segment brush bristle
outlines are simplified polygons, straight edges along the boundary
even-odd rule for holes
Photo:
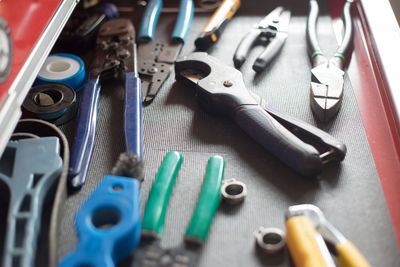
[[[138,159],[137,155],[131,153],[125,152],[120,154],[119,158],[116,163],[113,169],[112,170],[112,175],[125,177],[129,177],[137,179],[140,181],[144,180],[143,179],[143,162]]]

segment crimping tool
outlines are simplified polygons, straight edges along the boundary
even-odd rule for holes
[[[69,184],[71,189],[79,189],[84,184],[94,145],[99,99],[102,81],[112,78],[118,77],[122,77],[125,83],[124,116],[124,129],[125,143],[127,150],[138,156],[140,160],[142,153],[142,142],[137,141],[142,139],[142,125],[141,114],[142,110],[141,93],[141,82],[138,76],[136,62],[135,31],[133,25],[129,19],[116,19],[104,23],[99,30],[96,42],[97,45],[95,58],[89,71],[89,79],[82,93],[78,116],[77,120],[77,124],[70,165],[69,176]]]

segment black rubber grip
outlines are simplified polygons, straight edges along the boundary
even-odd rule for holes
[[[254,64],[253,65],[253,70],[257,72],[260,72],[266,68],[267,66],[272,60],[276,56],[283,46],[284,42],[285,44],[286,37],[279,34],[277,34],[275,38],[272,38],[272,40],[265,49],[256,60]]]
[[[315,0],[310,0],[309,5],[309,11],[307,21],[307,27],[306,31],[307,41],[311,56],[314,52],[321,50],[319,44],[316,31],[316,24],[318,19],[319,9],[318,2]]]
[[[239,69],[241,67],[245,60],[247,56],[249,51],[253,46],[257,40],[260,34],[260,30],[256,29],[253,29],[247,33],[242,39],[239,44],[234,54],[234,55],[233,59],[235,68]]]
[[[287,165],[297,172],[305,176],[312,176],[318,174],[321,170],[322,166],[322,162],[319,156],[319,152],[312,146],[303,142],[290,132],[258,105],[243,105],[235,113],[234,119],[243,130],[256,141]]]
[[[344,6],[343,11],[343,16],[342,14],[343,19],[344,27],[345,30],[342,43],[341,44],[337,51],[337,53],[341,54],[344,56],[346,56],[348,48],[349,48],[352,41],[353,28],[351,10],[352,2],[348,1],[347,1]]]
[[[214,28],[210,31],[205,32],[201,32],[197,39],[195,41],[195,45],[197,50],[200,51],[207,51],[212,45],[218,41],[229,19],[225,19],[218,28]]]

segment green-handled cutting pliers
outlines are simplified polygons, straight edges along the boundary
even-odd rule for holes
[[[143,267],[152,266],[197,266],[197,264],[202,246],[205,241],[214,216],[220,201],[220,194],[224,172],[224,159],[220,156],[213,156],[208,161],[207,168],[200,195],[189,225],[185,234],[185,242],[181,246],[170,249],[163,249],[160,245],[160,239],[162,235],[168,204],[173,187],[182,162],[182,158],[181,154],[175,151],[170,151],[164,158],[152,187],[144,213],[142,224],[142,235],[139,247],[134,254],[134,267],[143,266]]]
[[[327,122],[338,112],[342,102],[344,81],[344,67],[345,57],[349,48],[352,38],[352,26],[351,7],[353,0],[347,0],[344,6],[343,11],[344,36],[342,41],[333,57],[329,59],[326,58],[319,45],[316,32],[316,23],[318,18],[319,8],[317,0],[310,0],[310,7],[307,24],[307,40],[309,49],[311,54],[312,62],[310,96],[312,110],[315,115],[320,121]]]

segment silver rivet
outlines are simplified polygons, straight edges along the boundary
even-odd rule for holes
[[[128,58],[130,55],[129,51],[125,49],[122,49],[122,50],[118,52],[118,56],[121,58]]]
[[[159,70],[155,67],[152,67],[148,69],[148,72],[151,73],[157,73],[158,71]]]
[[[231,87],[233,85],[232,81],[228,80],[227,80],[223,82],[223,85],[226,87]]]

